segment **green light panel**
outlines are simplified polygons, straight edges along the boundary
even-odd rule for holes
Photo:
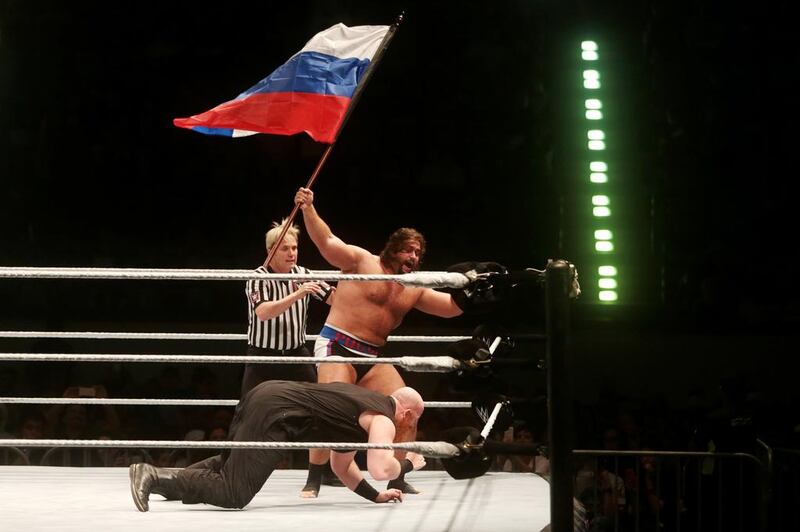
[[[599,47],[595,41],[586,40],[581,43],[582,72],[584,92],[584,113],[587,127],[586,131],[587,149],[590,161],[588,171],[589,185],[591,193],[591,205],[594,224],[594,254],[597,265],[597,293],[598,301],[605,303],[615,303],[618,299],[618,272],[614,259],[615,250],[611,199],[608,191],[609,175],[608,164],[600,158],[606,147],[606,135],[602,125],[604,117],[603,104],[600,93],[601,85],[601,72],[596,63],[599,59]]]

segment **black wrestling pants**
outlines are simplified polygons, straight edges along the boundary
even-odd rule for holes
[[[288,451],[257,449],[230,449],[218,455],[193,465],[179,472],[176,479],[184,504],[205,503],[225,508],[244,508],[261,489],[266,481],[281,461],[287,457]],[[285,420],[268,428],[266,432],[255,436],[251,430],[237,430],[232,441],[270,441],[281,442],[298,441],[298,437],[310,420],[297,418]]]

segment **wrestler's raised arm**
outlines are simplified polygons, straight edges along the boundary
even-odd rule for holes
[[[349,245],[333,234],[329,226],[318,214],[313,204],[314,194],[310,189],[301,187],[296,194],[295,202],[301,209],[306,229],[310,237],[324,258],[332,265],[339,268],[344,272],[356,271],[358,262],[364,258],[371,256],[369,252],[357,246]]]

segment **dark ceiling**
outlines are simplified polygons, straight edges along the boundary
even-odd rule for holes
[[[239,94],[289,58],[313,34],[340,20],[349,25],[389,23],[405,9],[405,20],[315,186],[319,210],[343,239],[375,250],[398,225],[416,226],[429,237],[428,267],[435,270],[461,260],[494,260],[516,268],[541,265],[555,255],[579,261],[584,255],[575,204],[584,194],[573,175],[584,127],[574,117],[582,102],[571,82],[579,71],[575,53],[581,38],[595,37],[605,50],[612,154],[619,170],[618,198],[629,214],[620,218],[629,269],[636,271],[634,303],[696,317],[718,312],[733,320],[794,319],[800,304],[789,277],[797,272],[791,247],[797,241],[793,208],[796,55],[788,19],[779,7],[734,8],[721,2],[482,2],[392,2],[304,1],[283,4],[232,2],[201,7],[197,2],[75,3],[0,0],[0,243],[0,265],[253,268],[263,260],[262,235],[271,221],[289,214],[294,190],[305,182],[324,148],[305,137],[260,136],[233,140],[201,136],[172,126],[172,119],[202,112]],[[303,262],[312,267],[325,266],[308,241],[304,241]]]

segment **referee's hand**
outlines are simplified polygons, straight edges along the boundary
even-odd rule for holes
[[[299,283],[294,283],[295,293],[303,297],[307,295],[310,295],[318,299],[322,299],[326,294],[326,292],[319,282],[315,281],[309,281],[311,282]]]

